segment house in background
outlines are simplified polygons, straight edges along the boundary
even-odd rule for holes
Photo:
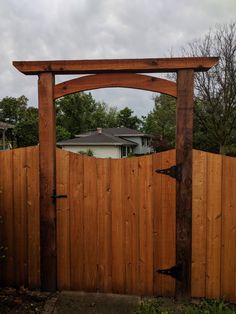
[[[129,154],[140,155],[149,153],[153,152],[151,145],[151,140],[152,136],[143,133],[129,128],[123,127],[118,128],[98,128],[97,131],[90,132],[78,135],[74,138],[56,143],[65,150],[77,153],[81,152],[85,152],[92,151],[95,157],[104,158],[120,158],[128,156]]]

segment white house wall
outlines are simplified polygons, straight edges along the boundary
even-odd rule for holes
[[[63,149],[67,151],[71,151],[72,152],[77,153],[81,151],[85,152],[89,150],[91,150],[93,153],[94,157],[103,158],[120,158],[121,156],[120,147],[118,146],[62,146]]]
[[[150,147],[146,145],[142,146],[142,137],[132,137],[134,136],[130,137],[126,136],[127,137],[123,137],[124,139],[129,140],[138,144],[139,145],[133,148],[133,153],[138,154],[144,154],[149,153],[151,152],[151,148]]]

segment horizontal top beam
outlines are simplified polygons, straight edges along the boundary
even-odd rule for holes
[[[218,62],[218,57],[190,57],[186,58],[163,58],[141,59],[121,59],[89,60],[69,60],[47,61],[13,61],[13,65],[21,72],[27,75],[36,75],[45,72],[51,72],[55,74],[93,74],[117,72],[124,73],[140,73],[175,72],[182,69],[192,69],[195,71],[207,71]]]

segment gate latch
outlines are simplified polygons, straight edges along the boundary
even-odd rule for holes
[[[169,168],[163,169],[157,169],[156,172],[162,174],[164,174],[176,179],[177,181],[181,181],[182,177],[182,168],[181,164],[177,164],[179,165],[175,165]]]
[[[160,274],[171,276],[171,277],[176,279],[180,281],[182,280],[182,265],[180,264],[181,265],[176,265],[171,267],[167,269],[162,269],[156,271]]]
[[[53,198],[53,203],[55,203],[57,198],[67,198],[67,195],[64,195],[60,194],[62,195],[57,195],[56,192],[56,190],[54,190],[52,195],[51,196],[52,200]]]

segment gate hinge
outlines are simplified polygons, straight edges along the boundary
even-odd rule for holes
[[[180,264],[181,265],[176,265],[171,267],[167,269],[161,269],[156,271],[160,274],[171,276],[171,277],[176,279],[180,281],[182,280],[182,274],[183,268],[182,270],[182,265]]]
[[[62,195],[57,195],[56,192],[56,190],[53,190],[53,194],[51,196],[52,200],[53,198],[53,203],[55,203],[57,198],[67,198],[67,195],[64,195],[60,194]]]
[[[182,177],[182,168],[181,164],[177,164],[179,165],[175,165],[169,168],[163,169],[157,169],[156,172],[162,174],[164,174],[176,179],[177,181],[181,181]]]

